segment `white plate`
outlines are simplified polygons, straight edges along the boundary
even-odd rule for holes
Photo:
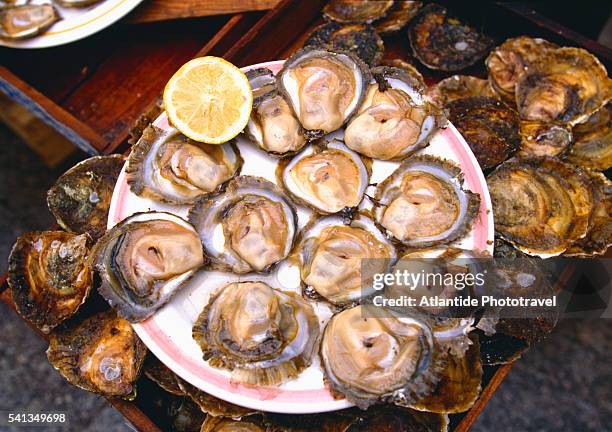
[[[202,352],[191,336],[191,329],[199,313],[207,303],[209,294],[225,280],[222,273],[202,271],[165,306],[144,322],[133,325],[137,333],[150,350],[166,365],[184,379],[199,388],[215,396],[235,404],[259,410],[284,413],[314,413],[336,410],[352,406],[346,399],[334,399],[323,383],[323,374],[317,360],[296,379],[278,387],[248,387],[232,382],[228,371],[212,368],[202,358]],[[484,177],[474,156],[462,137],[453,126],[449,127],[437,133],[423,153],[433,154],[456,162],[462,167],[466,187],[481,195],[481,207],[471,232],[459,244],[462,248],[492,251],[493,229],[493,218],[490,199]],[[115,188],[109,214],[108,224],[109,228],[133,213],[152,210],[168,211],[184,217],[187,213],[188,207],[171,206],[138,197],[131,192],[122,170]],[[270,157],[243,137],[238,137],[238,146],[245,162],[241,174],[259,175],[275,183],[275,167],[278,160]],[[272,275],[273,285],[288,290],[299,291],[299,271],[289,265],[281,265],[279,271]],[[394,170],[398,163],[374,161],[372,182],[380,181]],[[245,68],[267,67],[276,73],[282,67],[283,61],[275,61]],[[324,322],[330,315],[324,304],[316,304],[317,312]],[[304,225],[310,212],[304,208],[299,208],[298,215],[300,227]],[[153,124],[163,129],[169,127],[166,115],[162,114]],[[233,279],[249,280],[248,274]]]
[[[45,48],[69,43],[86,37],[97,32],[114,23],[127,14],[143,0],[103,0],[90,6],[81,8],[67,8],[55,5],[62,19],[54,24],[43,34],[27,39],[16,41],[11,41],[0,39],[0,45],[16,48]],[[42,3],[48,3],[48,0],[33,0],[31,4]]]

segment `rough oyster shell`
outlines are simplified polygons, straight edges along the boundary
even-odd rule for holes
[[[301,278],[306,286],[305,292],[313,291],[335,305],[342,305],[357,301],[374,293],[373,282],[374,275],[389,272],[396,259],[396,252],[394,246],[377,226],[373,220],[363,214],[357,214],[351,221],[338,216],[329,216],[312,220],[300,233],[300,239],[295,248],[295,255],[300,267]]]
[[[389,402],[404,405],[412,403],[431,392],[439,379],[439,353],[435,347],[432,331],[426,322],[406,315],[396,316],[389,311],[361,305],[340,312],[334,315],[326,326],[321,343],[320,357],[327,382],[331,389],[343,395],[360,408],[365,409],[378,402]]]
[[[425,89],[427,88],[425,81],[423,76],[413,64],[399,58],[392,59],[382,59],[382,65],[403,70],[405,74],[406,74],[412,77],[412,81],[416,82],[420,88]]]
[[[306,131],[309,138],[316,138],[339,129],[356,112],[364,95],[367,84],[370,80],[369,68],[355,54],[348,52],[333,52],[313,47],[306,47],[293,54],[285,63],[282,69],[277,76],[278,88],[290,105]]]
[[[220,417],[207,416],[201,428],[200,432],[267,432],[266,427],[260,419],[250,417],[245,419],[237,420]]]
[[[60,176],[47,193],[47,205],[59,225],[67,231],[79,233],[87,233],[95,240],[102,236],[106,230],[109,208],[116,181],[125,161],[124,156],[116,154],[107,156],[96,156],[80,162]]]
[[[393,8],[387,16],[379,20],[375,24],[375,30],[381,34],[386,35],[394,33],[399,31],[407,25],[410,20],[416,16],[424,2],[418,1],[396,0]]]
[[[596,112],[585,122],[576,125],[573,129],[574,140],[568,160],[573,163],[588,168],[600,171],[606,170],[612,167],[612,103],[608,103],[607,105]]]
[[[574,48],[560,48],[548,52],[532,63],[526,73],[517,81],[515,93],[518,110],[522,119],[546,122],[556,122],[574,125],[585,120],[609,101],[612,97],[612,81],[608,77],[606,69],[597,58],[584,49]]]
[[[341,23],[370,23],[384,17],[394,7],[394,0],[362,0],[358,1],[346,0],[332,0],[326,4],[323,10],[323,15],[329,20]]]
[[[129,155],[126,170],[126,178],[132,192],[139,196],[173,204],[191,204],[200,196],[213,193],[221,189],[226,182],[239,173],[243,161],[237,148],[233,142],[217,145],[204,144],[188,139],[175,129],[163,130],[151,124],[143,133]]]
[[[499,164],[508,158],[518,147],[520,143],[519,128],[519,120],[516,112],[494,98],[488,97],[467,97],[450,102],[447,106],[449,110],[449,119],[462,135],[473,152],[483,170],[489,169]]]
[[[375,200],[375,218],[387,231],[391,235],[410,248],[423,248],[443,244],[448,244],[460,239],[468,233],[478,212],[480,204],[480,196],[468,190],[462,189],[462,174],[460,168],[448,161],[428,155],[417,155],[404,160],[391,176],[377,186]]]
[[[485,62],[489,73],[489,79],[492,89],[505,101],[515,105],[515,87],[517,82],[527,69],[543,55],[548,52],[558,48],[557,45],[540,38],[533,38],[525,36],[521,36],[508,39],[490,53]]]
[[[421,9],[418,15],[411,21],[408,34],[413,53],[421,63],[431,69],[451,72],[460,70],[472,65],[486,55],[493,45],[493,39],[479,33],[473,28],[462,23],[456,19],[449,17],[446,8],[436,4],[429,4]]]
[[[481,96],[493,98],[494,94],[488,81],[476,77],[463,75],[454,75],[444,79],[427,89],[425,96],[427,99],[439,106],[444,107],[450,102],[464,98]]]
[[[71,384],[89,391],[111,397],[119,397],[132,400],[136,394],[135,383],[140,374],[146,354],[146,348],[134,331],[129,322],[117,316],[113,310],[108,310],[96,314],[86,319],[55,330],[50,336],[47,356],[50,362]]]
[[[567,126],[559,124],[549,123],[545,123],[523,120],[520,123],[520,129],[521,143],[517,152],[517,156],[524,157],[559,156],[563,154],[568,150],[572,140],[572,132]]]
[[[269,69],[261,68],[248,71],[247,76],[253,92],[253,110],[245,131],[251,140],[258,146],[273,156],[291,154],[300,150],[307,142],[301,125],[287,102],[277,89],[275,76]]]
[[[291,195],[294,200],[311,208],[317,212],[323,214],[337,213],[355,208],[361,203],[369,183],[370,171],[370,161],[363,161],[359,155],[348,148],[340,141],[334,140],[326,144],[321,143],[313,144],[291,159],[287,159],[278,165],[277,170],[278,184]]]
[[[274,265],[288,256],[292,247],[297,228],[297,220],[294,205],[278,186],[260,177],[240,176],[230,182],[225,192],[221,194],[200,199],[189,211],[189,220],[197,230],[213,268],[236,273],[269,272]]]
[[[398,160],[408,156],[426,145],[437,130],[444,125],[445,120],[441,112],[434,106],[425,101],[422,95],[424,89],[418,81],[403,69],[388,67],[379,67],[372,70],[376,81],[368,86],[365,97],[357,112],[346,127],[344,138],[348,147],[369,157],[385,160]]]
[[[58,231],[29,232],[19,237],[13,247],[9,257],[8,272],[8,282],[16,309],[20,315],[32,323],[44,333],[48,333],[60,323],[74,314],[87,298],[93,284],[93,270],[87,260],[89,249],[90,238],[87,234],[79,235]]]
[[[296,294],[275,289],[262,282],[246,281],[231,283],[223,287],[213,295],[193,326],[193,337],[202,350],[205,359],[211,366],[232,370],[232,380],[247,385],[278,385],[294,378],[312,362],[317,350],[320,330],[318,319],[311,305]]]
[[[367,64],[370,66],[375,66],[379,64],[384,52],[384,45],[383,41],[372,26],[365,24],[356,24],[344,25],[333,22],[329,22],[314,29],[305,42],[303,46],[312,46],[319,47],[333,51],[349,51],[353,52]]]
[[[119,314],[131,322],[139,322],[150,316],[170,299],[204,262],[204,256],[201,243],[196,231],[187,221],[173,214],[161,212],[148,212],[131,215],[106,233],[95,245],[92,254],[94,265],[101,279],[98,291]]]
[[[40,34],[46,30],[61,18],[53,5],[49,4],[23,4],[21,5],[13,5],[0,9],[0,39],[15,40],[30,38]]]

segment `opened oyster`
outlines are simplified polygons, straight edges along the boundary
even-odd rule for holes
[[[535,121],[522,120],[520,123],[520,129],[521,143],[517,152],[517,156],[526,157],[555,156],[559,156],[565,153],[568,149],[572,141],[572,133],[569,127],[561,124],[547,123],[542,123]]]
[[[87,234],[79,235],[59,231],[28,232],[18,238],[9,256],[8,281],[16,308],[20,315],[31,322],[44,333],[48,333],[61,322],[73,315],[85,301],[93,284],[93,270],[87,261],[90,239]]]
[[[259,147],[273,155],[280,155],[293,153],[300,150],[306,143],[306,138],[299,122],[286,100],[279,93],[276,86],[276,78],[270,69],[261,68],[248,71],[247,76],[253,92],[253,108],[250,119],[245,130],[250,139]]]
[[[101,277],[101,284],[98,291],[119,314],[131,322],[138,322],[147,318],[167,302],[204,262],[204,256],[201,242],[195,229],[183,219],[170,213],[156,212],[135,214],[125,219],[106,233],[96,244],[92,252],[95,267]]]
[[[494,94],[488,81],[477,77],[462,75],[455,75],[442,80],[427,89],[425,95],[427,99],[441,107],[445,106],[449,103],[458,99],[481,96],[493,98]]]
[[[487,179],[496,218],[496,228],[504,239],[508,240],[525,253],[545,257],[558,255],[565,251],[571,243],[585,236],[588,229],[590,215],[594,205],[592,192],[587,175],[578,168],[554,158],[510,160],[499,166]]]
[[[357,207],[362,200],[369,182],[370,170],[358,154],[347,148],[342,142],[335,140],[327,144],[314,144],[291,159],[278,165],[277,173],[278,183],[298,202],[312,208],[319,213],[330,214]]]
[[[310,138],[317,137],[337,130],[356,112],[364,95],[365,89],[370,80],[368,68],[356,55],[348,52],[336,53],[312,47],[307,47],[298,51],[289,58],[277,76],[278,85],[279,89],[289,103]]]
[[[311,305],[295,293],[285,292],[271,287],[263,282],[250,281],[230,283],[212,295],[193,327],[193,337],[202,349],[205,358],[211,366],[232,370],[232,380],[249,385],[278,385],[294,378],[304,369],[310,365],[316,353],[320,331],[318,319]]]
[[[490,169],[507,159],[518,147],[520,143],[519,128],[519,120],[516,112],[512,110],[494,98],[488,97],[470,97],[456,100],[448,104],[449,114],[449,119],[462,135],[473,152],[483,170]]]
[[[330,20],[342,23],[370,23],[383,17],[394,7],[394,0],[362,0],[358,1],[350,0],[331,0],[323,9],[324,16]]]
[[[381,34],[385,35],[397,32],[404,28],[412,18],[414,18],[422,6],[423,2],[419,1],[401,0],[395,0],[395,4],[393,8],[387,16],[379,20],[375,24],[375,30]]]
[[[96,314],[82,321],[57,329],[50,335],[47,356],[51,364],[72,384],[83,389],[109,397],[119,397],[132,400],[136,394],[135,383],[140,374],[146,353],[146,348],[134,331],[129,322],[117,316],[113,310],[108,310]]]
[[[327,382],[333,390],[342,394],[351,402],[364,409],[378,402],[390,402],[404,405],[412,403],[431,392],[438,380],[440,364],[431,329],[426,322],[407,316],[398,317],[387,311],[375,310],[366,306],[357,306],[334,315],[326,326],[321,344],[320,355]]]
[[[428,155],[418,155],[404,160],[391,176],[377,186],[375,200],[376,198],[375,218],[392,236],[410,248],[422,248],[442,244],[448,244],[460,239],[468,233],[480,207],[480,196],[462,188],[462,174],[459,167],[447,161]]]
[[[376,66],[380,61],[384,52],[384,46],[383,41],[374,29],[374,28],[366,24],[359,24],[343,25],[334,22],[330,22],[322,25],[314,29],[305,42],[303,46],[312,46],[319,47],[333,51],[349,51],[353,52],[367,64],[370,66]]]
[[[573,128],[574,142],[570,153],[567,159],[572,163],[596,170],[603,171],[612,167],[612,103],[608,103],[607,105],[596,112],[585,122],[577,125]]]
[[[377,80],[369,85],[364,99],[356,114],[346,128],[344,138],[348,147],[369,157],[386,160],[403,158],[426,146],[433,135],[444,123],[443,117],[437,108],[424,100],[422,94],[423,89],[420,83],[402,69],[387,67],[382,67],[371,70]]]
[[[25,4],[21,5],[13,5],[0,9],[0,38],[11,40],[16,40],[28,38],[39,35],[60,19],[60,17],[54,6],[50,4]]]
[[[449,16],[445,8],[436,4],[429,4],[421,9],[419,13],[411,22],[408,34],[413,53],[420,62],[431,69],[451,72],[460,70],[472,65],[486,55],[493,45],[493,39],[479,33],[474,29]]]
[[[200,199],[189,211],[189,220],[196,227],[206,251],[214,268],[235,273],[269,272],[273,265],[287,257],[292,247],[296,230],[296,216],[293,203],[276,185],[262,178],[249,176],[239,176],[230,183],[224,193]]]
[[[59,225],[67,231],[79,233],[87,233],[95,240],[102,236],[106,230],[109,208],[116,181],[123,166],[125,159],[122,155],[97,156],[87,159],[77,164],[61,176],[47,193],[47,205]]]
[[[516,85],[516,101],[521,119],[545,122],[557,122],[572,125],[582,122],[607,103],[612,97],[612,81],[608,77],[606,69],[597,58],[584,49],[572,48],[560,48],[547,53],[531,64],[528,71],[519,79]]]
[[[504,100],[514,105],[515,101],[515,87],[518,80],[531,66],[535,62],[546,53],[558,48],[558,46],[543,39],[524,36],[508,39],[502,44],[493,50],[486,60],[486,65],[489,72],[489,80],[493,89]]]
[[[243,162],[236,146],[231,142],[220,145],[210,145],[193,141],[184,136],[176,129],[163,130],[151,125],[145,131],[130,153],[126,170],[126,178],[132,192],[140,196],[173,204],[186,204],[193,203],[197,197],[217,191],[227,181],[238,173]]]
[[[315,292],[332,303],[341,305],[356,301],[375,292],[373,286],[374,275],[385,273],[390,270],[396,258],[396,252],[394,247],[371,219],[359,213],[350,221],[338,216],[329,216],[314,220],[306,226],[300,235],[300,241],[296,248],[296,256],[299,263],[302,281],[307,285],[306,292]]]

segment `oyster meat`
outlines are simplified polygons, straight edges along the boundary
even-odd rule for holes
[[[304,132],[298,120],[287,102],[277,89],[275,76],[269,69],[261,68],[248,71],[247,75],[253,92],[253,108],[250,119],[245,130],[250,139],[258,146],[270,154],[275,155],[290,154],[300,150],[306,143]]]
[[[87,233],[95,240],[102,236],[106,230],[109,207],[117,178],[125,162],[125,158],[121,155],[116,154],[107,156],[97,156],[84,160],[70,169],[59,178],[47,193],[47,205],[59,225],[65,230],[78,233]]]
[[[494,94],[488,81],[477,77],[462,75],[454,75],[440,81],[436,84],[428,88],[425,94],[426,98],[440,107],[444,107],[448,104],[458,99],[481,96],[486,97],[494,97]]]
[[[597,58],[584,49],[574,48],[560,48],[548,52],[532,63],[526,72],[521,76],[516,84],[515,93],[518,110],[522,119],[544,122],[556,122],[568,124],[572,126],[585,120],[602,107],[612,98],[612,81],[608,76],[606,69]]]
[[[57,11],[53,5],[49,4],[24,4],[22,5],[12,5],[4,8],[0,8],[0,38],[10,40],[16,40],[29,38],[40,34],[46,30],[57,21],[61,19]]]
[[[329,20],[341,23],[370,23],[386,16],[394,5],[394,0],[330,0],[323,9],[323,15]]]
[[[357,301],[374,293],[373,283],[374,275],[388,272],[396,260],[396,251],[393,245],[370,218],[359,213],[351,221],[338,216],[329,216],[313,220],[302,231],[295,252],[300,268],[301,278],[307,287],[306,292],[313,291],[334,304],[341,305]]]
[[[384,45],[383,41],[371,25],[363,24],[356,24],[344,25],[334,22],[330,22],[322,25],[314,29],[305,42],[303,46],[312,46],[324,48],[333,51],[352,51],[367,64],[370,66],[375,66],[379,64],[384,52]]]
[[[519,126],[519,121],[517,113],[492,97],[470,97],[456,100],[448,104],[449,114],[449,119],[462,135],[473,152],[483,170],[492,168],[507,159],[518,147],[520,143]]]
[[[520,123],[520,129],[521,143],[517,152],[517,156],[524,157],[557,156],[563,155],[568,149],[572,141],[572,133],[570,128],[563,124],[545,123],[534,121],[522,120]]]
[[[480,195],[462,188],[462,174],[460,168],[448,161],[428,155],[417,155],[404,160],[394,173],[377,186],[376,197],[375,218],[392,236],[410,248],[421,248],[443,244],[449,244],[465,236],[469,231],[480,207]]]
[[[276,185],[260,177],[240,176],[230,182],[225,192],[221,194],[200,199],[189,211],[189,220],[196,227],[208,256],[210,257],[213,268],[236,273],[269,272],[273,265],[287,257],[292,247],[296,231],[297,220],[293,203]]]
[[[314,144],[291,159],[279,164],[277,170],[278,183],[298,202],[307,206],[322,214],[330,214],[357,207],[363,199],[367,187],[369,183],[370,169],[358,154],[346,147],[342,142],[335,140],[326,144]]]
[[[298,51],[289,58],[277,76],[277,80],[279,89],[289,103],[310,138],[315,138],[338,129],[357,111],[371,77],[368,68],[357,56],[350,52],[336,53],[313,47],[307,47]]]
[[[573,129],[574,142],[567,160],[573,163],[588,168],[600,171],[606,170],[612,167],[612,103],[608,103],[607,105],[596,112],[585,122],[576,125]]]
[[[321,343],[320,357],[327,382],[333,390],[343,395],[351,402],[363,409],[381,401],[404,405],[412,403],[431,392],[439,378],[439,354],[434,344],[433,334],[429,325],[424,321],[405,315],[398,317],[387,311],[377,310],[362,305],[341,311],[333,316],[327,325]]]
[[[365,97],[356,114],[346,127],[344,138],[348,147],[369,157],[386,160],[395,160],[404,158],[427,145],[429,140],[444,123],[442,113],[433,105],[425,101],[422,95],[423,89],[420,83],[402,69],[389,67],[381,67],[371,70],[377,80],[368,86]]]
[[[458,20],[449,16],[446,8],[436,4],[429,4],[421,9],[418,15],[411,21],[408,34],[413,53],[421,63],[431,69],[449,72],[458,71],[472,65],[485,56],[493,46],[493,39],[479,33],[473,28],[462,23]]]
[[[32,323],[44,333],[48,333],[60,323],[74,314],[87,298],[93,284],[93,270],[87,260],[91,239],[87,234],[79,235],[58,231],[29,232],[19,237],[13,247],[9,257],[8,272],[8,282],[16,309],[20,315]]]
[[[134,213],[106,233],[96,244],[92,252],[95,267],[102,281],[98,291],[119,314],[131,322],[139,322],[147,318],[168,301],[204,262],[204,253],[198,234],[188,222],[173,214],[161,212]]]
[[[379,20],[375,24],[375,28],[377,32],[384,35],[391,34],[399,31],[405,27],[412,18],[414,18],[424,3],[420,1],[400,0],[396,0],[393,8],[387,16]]]
[[[557,49],[557,45],[540,38],[533,38],[525,36],[519,36],[519,37],[507,39],[505,42],[493,50],[487,58],[485,63],[489,73],[489,80],[494,91],[504,100],[514,105],[515,103],[515,87],[518,80],[531,66],[535,62],[547,52]]]
[[[318,318],[310,304],[297,294],[274,289],[264,282],[252,281],[229,283],[211,296],[207,305],[200,314],[193,327],[193,337],[202,350],[205,359],[211,366],[232,370],[232,380],[247,385],[278,385],[294,378],[303,370],[310,365],[316,353],[320,331]]]
[[[113,310],[106,310],[83,320],[55,330],[50,336],[47,356],[51,364],[72,384],[83,389],[109,397],[119,397],[132,400],[136,394],[135,383],[140,374],[147,351],[128,321],[117,316]]]
[[[151,125],[144,132],[130,153],[126,170],[126,178],[132,192],[142,197],[174,204],[189,204],[194,202],[197,197],[218,191],[224,184],[238,173],[242,164],[242,159],[235,144],[230,142],[220,145],[203,144],[189,139],[175,129],[163,130]]]

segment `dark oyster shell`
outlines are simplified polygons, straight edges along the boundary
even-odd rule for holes
[[[323,15],[330,20],[342,23],[370,23],[387,15],[394,5],[394,0],[362,0],[358,1],[350,0],[332,0],[327,3],[323,9]]]
[[[95,240],[102,236],[106,230],[109,208],[116,181],[125,161],[124,156],[116,154],[107,156],[97,156],[84,160],[73,167],[61,176],[47,193],[47,202],[49,209],[60,226],[68,231],[79,233],[87,233]]]
[[[375,23],[375,27],[378,32],[385,35],[397,32],[404,28],[412,18],[414,18],[424,3],[419,1],[396,0],[393,8],[387,16],[379,20]]]
[[[494,94],[488,81],[476,77],[463,75],[454,75],[440,81],[436,84],[428,88],[425,94],[428,99],[439,106],[444,107],[449,103],[459,99],[482,96],[485,97],[493,97]]]
[[[267,432],[266,426],[259,417],[248,417],[244,419],[240,419],[236,420],[222,417],[207,416],[207,417],[203,424],[200,432],[228,432],[232,431],[243,432]]]
[[[606,170],[612,167],[612,103],[608,103],[607,105],[596,112],[585,122],[575,125],[572,131],[574,140],[568,159],[572,163],[588,168],[600,171]]]
[[[48,333],[60,323],[74,314],[87,298],[93,284],[93,270],[88,261],[90,237],[86,234],[79,235],[58,231],[29,232],[19,237],[14,245],[9,257],[8,274],[8,282],[16,309],[20,315],[31,322],[44,333]]]

